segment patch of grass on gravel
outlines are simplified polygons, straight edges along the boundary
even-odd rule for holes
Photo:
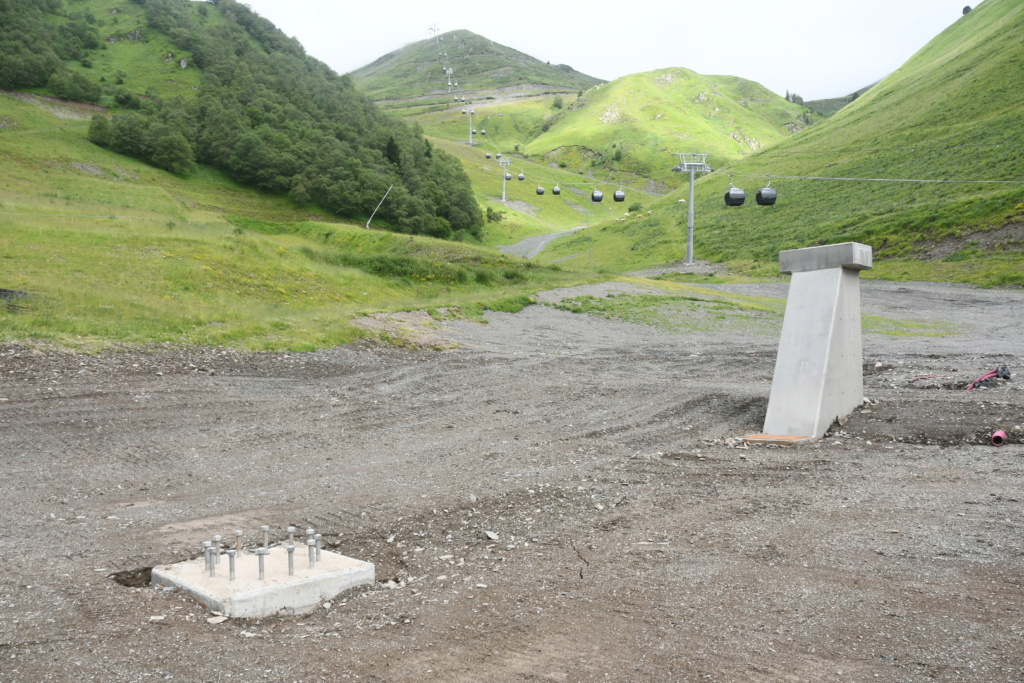
[[[584,296],[568,298],[548,305],[573,313],[584,313],[606,318],[647,325],[670,332],[724,332],[762,336],[777,336],[780,332],[785,309],[784,299],[721,292],[696,286],[659,282],[658,287],[666,290],[667,294],[614,294],[606,297]],[[940,321],[899,320],[878,316],[862,316],[863,333],[905,337],[938,337],[959,334],[956,324]]]

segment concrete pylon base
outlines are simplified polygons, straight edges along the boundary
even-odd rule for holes
[[[152,572],[152,585],[179,588],[209,609],[231,617],[257,618],[279,614],[301,614],[311,612],[324,602],[353,587],[374,583],[376,570],[373,564],[324,550],[314,569],[310,569],[304,547],[295,554],[296,573],[289,576],[286,550],[277,546],[265,558],[264,580],[259,580],[258,557],[247,552],[236,559],[236,580],[229,580],[229,559],[221,554],[216,577],[209,577],[203,557],[171,565],[155,567]]]
[[[863,384],[859,270],[871,268],[871,248],[856,242],[782,252],[779,256],[783,272],[792,272],[792,277],[764,429],[765,435],[821,437],[837,418],[850,414],[863,401]]]

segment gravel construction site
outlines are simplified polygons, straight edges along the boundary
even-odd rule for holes
[[[865,403],[818,442],[792,447],[748,446],[738,437],[762,431],[782,317],[727,310],[684,298],[671,315],[705,322],[675,329],[559,309],[554,303],[582,296],[665,294],[640,283],[621,283],[549,292],[518,314],[487,313],[489,324],[412,315],[378,318],[407,348],[367,342],[310,353],[243,353],[227,349],[157,346],[74,355],[44,344],[0,345],[0,681],[824,681],[1021,681],[1024,673],[1024,291],[936,284],[864,281],[863,314],[907,322],[898,332],[864,330]],[[290,525],[323,533],[324,548],[376,564],[376,582],[327,600],[310,614],[225,620],[182,593],[149,585],[150,568],[200,556],[202,541],[244,529],[246,545],[256,544],[263,524],[278,545]],[[707,286],[719,292],[784,300],[786,283]],[[1000,364],[1014,374],[969,392],[963,387]],[[1001,448],[989,442],[997,429],[1008,435]]]

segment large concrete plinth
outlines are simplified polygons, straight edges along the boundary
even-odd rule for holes
[[[856,242],[780,252],[780,270],[792,276],[763,435],[786,437],[821,437],[836,419],[852,412],[863,401],[863,386],[859,272],[872,266],[872,248]]]
[[[234,581],[229,580],[229,557],[221,554],[216,577],[209,577],[203,557],[171,565],[155,567],[152,572],[152,584],[177,588],[187,593],[208,608],[232,617],[256,618],[282,613],[291,614],[309,613],[324,601],[328,601],[350,588],[375,582],[374,564],[323,550],[315,568],[310,569],[305,548],[297,549],[295,555],[295,575],[289,577],[287,551],[277,546],[265,558],[264,580],[259,580],[258,557],[254,554],[244,553],[236,559],[236,577]]]

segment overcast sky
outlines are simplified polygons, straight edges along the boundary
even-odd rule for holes
[[[435,25],[442,33],[463,28],[552,64],[567,64],[588,75],[607,80],[664,67],[686,67],[706,75],[731,75],[753,80],[782,95],[788,90],[808,100],[843,96],[885,77],[962,15],[965,0],[733,0],[721,3],[691,0],[660,2],[643,0],[615,3],[515,0],[488,2],[456,0],[383,0],[367,2],[328,0],[248,0],[247,4],[303,44],[309,54],[345,74],[407,44],[431,37],[428,29]]]

